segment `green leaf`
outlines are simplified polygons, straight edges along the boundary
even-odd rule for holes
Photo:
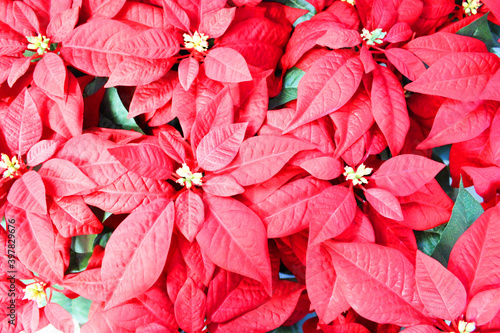
[[[297,90],[299,82],[304,75],[306,75],[304,71],[296,67],[293,67],[287,71],[283,79],[283,86],[282,90],[279,95],[269,100],[269,109],[273,109],[286,103],[293,100],[297,99]]]
[[[97,77],[85,86],[83,93],[83,97],[87,97],[92,95],[96,93],[97,91],[103,87],[108,80],[108,78],[104,77]]]
[[[418,249],[428,255],[431,256],[440,240],[442,234],[447,224],[443,224],[428,230],[422,231],[414,230],[414,232],[417,242]]]
[[[446,267],[448,262],[449,256],[452,249],[458,239],[472,224],[484,211],[482,207],[463,186],[462,180],[460,182],[460,186],[455,204],[453,208],[451,217],[442,234],[440,240],[431,256],[442,263]]]
[[[106,90],[103,100],[101,104],[100,113],[100,117],[99,126],[102,127],[113,128],[117,128],[129,130],[134,130],[142,134],[146,134],[142,130],[137,124],[134,119],[127,119],[128,111],[123,104],[121,99],[116,88],[112,87],[107,89]]]
[[[491,51],[493,44],[493,36],[491,32],[490,28],[488,24],[488,12],[482,16],[468,25],[458,31],[457,34],[471,37],[475,38],[485,43],[487,48]]]
[[[278,2],[285,5],[289,7],[308,10],[309,12],[298,18],[293,24],[294,27],[299,24],[303,22],[311,19],[317,12],[314,6],[312,5],[308,2],[304,0],[272,0],[272,2]]]
[[[63,294],[52,289],[52,297],[51,302],[56,303],[60,305],[71,314],[74,319],[80,324],[84,324],[88,321],[88,317],[89,311],[92,301],[82,297],[78,297],[74,299],[70,299]]]

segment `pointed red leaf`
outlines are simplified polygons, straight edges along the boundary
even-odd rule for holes
[[[408,332],[405,333],[436,333],[443,332],[433,327],[435,326],[427,325],[417,325],[404,329]]]
[[[161,59],[147,59],[131,56],[126,58],[114,68],[105,86],[107,88],[119,85],[126,86],[146,85],[161,78],[168,72],[175,62],[175,58]]]
[[[217,11],[209,13],[203,16],[203,17],[198,30],[211,38],[216,38],[222,36],[225,32],[233,20],[236,12],[236,8],[223,8]]]
[[[464,141],[474,138],[480,134],[490,126],[491,120],[496,108],[493,103],[486,103],[482,101],[464,102],[449,99],[444,102],[439,109],[435,117],[432,128],[427,138],[416,147],[419,149],[426,149],[441,146],[448,144]]]
[[[103,225],[86,204],[80,196],[70,196],[56,199],[53,200],[49,208],[51,219],[61,235],[64,237],[72,237],[82,235],[98,234],[103,230]]]
[[[468,321],[473,321],[477,326],[481,326],[486,324],[492,320],[498,313],[500,309],[500,289],[497,288],[483,291],[474,296],[470,301],[468,305],[466,313],[466,317]]]
[[[426,68],[422,61],[412,53],[404,49],[398,48],[392,48],[385,51],[385,54],[388,59],[397,69],[401,73],[405,76],[412,81],[414,81],[425,72]]]
[[[151,144],[138,144],[136,145],[130,144],[125,146],[108,149],[109,153],[119,160],[128,170],[133,172],[140,176],[159,180],[164,179],[169,179],[173,170],[173,163],[163,151],[161,148]]]
[[[203,190],[208,193],[214,195],[218,196],[225,197],[233,196],[238,194],[242,194],[245,190],[231,175],[222,175],[218,176],[212,176],[205,181],[203,181]]]
[[[210,51],[205,58],[205,72],[208,77],[216,81],[228,83],[235,83],[252,80],[252,77],[245,59],[238,51],[227,47],[218,47]]]
[[[416,155],[406,154],[394,157],[384,162],[381,166],[371,177],[377,187],[387,190],[397,196],[406,196],[412,194],[434,178],[444,165],[424,157]]]
[[[14,61],[10,67],[10,71],[8,74],[7,82],[9,86],[9,87],[13,87],[17,80],[21,77],[27,72],[30,67],[32,58],[27,57],[22,57],[24,58],[19,58]]]
[[[190,21],[188,16],[181,6],[172,0],[161,0],[164,10],[164,14],[166,19],[168,23],[174,26],[182,31],[190,31]]]
[[[66,37],[74,28],[78,20],[79,16],[79,7],[75,7],[73,8],[69,8],[58,13],[53,17],[52,16],[47,29],[47,34],[50,38],[51,42],[61,43]]]
[[[44,162],[54,155],[57,149],[60,147],[61,143],[60,141],[52,140],[41,140],[33,146],[30,149],[27,154],[27,165],[34,167]]]
[[[130,213],[136,208],[160,198],[170,198],[174,191],[171,185],[164,181],[141,177],[132,172],[126,172],[112,183],[108,185],[101,187],[97,190],[83,197],[87,204],[101,208],[102,210],[116,214]]]
[[[500,241],[500,207],[496,206],[489,209],[478,218],[456,242],[450,254],[450,259],[448,265],[448,269],[459,278],[464,285],[470,298],[485,290],[498,287],[500,280],[499,267],[495,263],[500,259],[500,248],[498,244]]]
[[[217,332],[225,333],[236,332],[246,333],[255,332],[267,332],[279,327],[289,318],[295,308],[301,293],[304,289],[303,285],[289,281],[280,280],[276,285],[271,298],[266,302],[255,309],[248,312],[228,322],[221,324],[217,327]]]
[[[252,137],[244,141],[240,147],[239,153],[233,162],[223,170],[232,175],[240,185],[247,186],[262,182],[272,177],[298,152],[302,150],[314,149],[314,146],[303,141],[287,137],[269,136]]]
[[[266,226],[268,238],[278,238],[287,236],[295,233],[307,228],[310,224],[315,222],[318,224],[324,223],[325,216],[321,214],[321,210],[326,208],[321,203],[320,199],[324,190],[329,187],[327,182],[318,181],[313,178],[304,178],[288,183],[280,188],[265,200],[257,204],[250,207],[262,220]]]
[[[167,155],[179,163],[184,163],[186,160],[186,149],[184,145],[185,142],[182,139],[182,137],[173,134],[169,132],[160,132],[159,137],[159,142],[160,146]]]
[[[313,176],[318,179],[327,180],[334,179],[341,175],[344,170],[339,160],[329,156],[322,156],[313,158],[302,163],[300,165],[303,169],[307,171]]]
[[[24,174],[11,185],[7,199],[11,204],[32,213],[47,214],[47,207],[45,195],[45,186],[39,174],[34,171],[29,171]]]
[[[52,325],[57,329],[65,333],[70,333],[75,331],[75,326],[73,320],[72,315],[61,306],[58,304],[51,302],[44,307],[44,313],[47,318]]]
[[[306,284],[309,297],[311,301],[311,308],[315,310],[321,321],[325,323],[329,323],[335,319],[340,314],[350,308],[341,290],[334,268],[331,257],[326,250],[321,246],[308,246],[307,255]]]
[[[333,186],[324,190],[319,198],[312,203],[313,208],[319,209],[318,218],[311,221],[310,228],[310,245],[318,244],[326,240],[337,236],[343,232],[353,221],[356,211],[356,201],[351,189],[341,186]]]
[[[411,37],[413,33],[410,26],[405,22],[399,22],[394,25],[391,28],[388,32],[386,38],[385,36],[384,41],[386,41],[390,43],[396,43],[406,41]],[[425,66],[424,69],[425,71]]]
[[[26,219],[17,221],[20,223],[16,229],[17,234],[16,239],[16,253],[20,261],[29,269],[37,273],[55,283],[61,283],[64,272],[64,264],[60,252],[56,250],[56,245],[55,241],[56,237],[52,223],[48,216],[30,213],[26,213]]]
[[[194,281],[200,281],[204,286],[208,286],[213,277],[214,272],[216,268],[215,264],[204,255],[199,245],[196,240],[190,242],[179,236],[178,242],[182,256],[190,272],[190,276],[193,276]]]
[[[135,91],[130,106],[127,118],[132,118],[138,115],[149,112],[153,112],[166,104],[171,100],[174,88],[178,83],[177,75],[175,72],[169,71],[164,77],[149,84],[138,86]]]
[[[23,155],[41,138],[42,132],[42,123],[35,102],[26,88],[25,88],[9,106],[2,122],[2,125],[5,138],[10,149],[15,154]]]
[[[105,307],[110,308],[143,293],[153,285],[162,272],[167,257],[174,225],[174,203],[164,199],[160,199],[148,205],[141,206],[128,216],[113,233],[107,245],[102,265],[102,277],[104,281],[111,280],[116,280],[111,297]],[[137,271],[142,272],[138,276]]]
[[[402,326],[410,326],[425,322],[426,318],[421,312],[422,306],[416,293],[415,274],[414,266],[397,250],[375,244],[361,243],[335,243],[330,241],[324,244],[332,257],[337,277],[341,282],[341,287],[347,300],[354,310],[362,316],[378,323],[390,323]],[[359,297],[359,295],[369,295],[369,297]],[[380,303],[380,299],[385,300]]]
[[[376,188],[367,189],[364,193],[367,200],[375,210],[383,216],[397,221],[403,221],[403,215],[400,204],[397,199],[393,194],[388,191],[382,189]]]
[[[75,67],[91,75],[109,77],[116,67],[128,55],[124,52],[119,51],[118,47],[136,34],[135,30],[126,24],[115,20],[104,19],[100,20],[93,20],[74,29],[66,38],[63,42],[63,47],[60,52],[64,59]]]
[[[474,101],[482,99],[481,95],[490,80],[500,67],[500,59],[495,54],[478,52],[463,52],[459,53],[452,53],[441,58],[431,66],[415,81],[405,86],[406,90],[425,94],[436,95],[464,101]]]
[[[134,56],[143,58],[154,59],[166,59],[178,53],[180,48],[179,43],[175,37],[173,31],[162,29],[148,29],[129,39],[118,47],[119,50]]]
[[[182,193],[175,201],[175,223],[177,227],[186,238],[192,243],[201,228],[205,220],[204,207],[201,197],[193,191],[187,190]]]
[[[111,18],[115,16],[120,10],[123,6],[127,0],[89,0],[89,4],[92,14],[92,18]]]
[[[198,163],[201,168],[207,171],[216,171],[228,165],[235,157],[243,141],[248,123],[241,123],[239,124],[233,124],[225,125],[214,128],[202,139],[198,145],[196,152]]]
[[[232,198],[210,197],[206,196],[204,200],[208,213],[202,228],[196,238],[203,252],[217,265],[227,270],[241,274],[257,280],[263,284],[267,292],[271,294],[271,268],[269,258],[265,228],[258,216],[246,206]]]
[[[65,93],[67,82],[66,67],[62,59],[55,53],[47,53],[36,65],[33,75],[33,79],[36,85],[46,92],[58,97],[63,97]]]
[[[88,177],[76,166],[72,163],[66,160],[54,158],[43,164],[42,168],[39,171],[40,176],[42,176],[46,189],[48,195],[61,196],[67,196],[91,189],[95,188],[98,185]]]
[[[174,309],[177,322],[182,329],[188,333],[192,333],[199,332],[205,325],[204,321],[205,317],[206,296],[191,278],[188,278],[179,293],[175,302]]]
[[[226,322],[246,312],[255,308],[260,305],[266,300],[270,298],[261,283],[247,277],[244,277],[238,274],[229,272],[225,270],[220,270],[218,274],[214,277],[210,283],[207,296],[207,317],[213,322]]]
[[[410,123],[404,93],[399,81],[393,73],[388,69],[382,66],[378,66],[373,72],[373,81],[371,91],[372,110],[375,121],[384,135],[386,139],[393,156],[397,155],[403,147]]]
[[[179,82],[186,91],[190,88],[191,85],[198,75],[199,69],[199,62],[191,56],[182,60],[179,64],[178,68]]]
[[[452,320],[458,317],[464,309],[466,304],[467,294],[460,280],[439,263],[438,261],[426,255],[420,251],[417,251],[416,262],[416,271],[415,276],[419,295],[421,300],[425,307],[433,316],[447,320]]]
[[[296,113],[294,117],[287,126],[286,133],[302,125],[322,117],[337,110],[341,107],[353,96],[357,89],[361,80],[363,73],[363,67],[359,57],[350,57],[350,54],[339,51],[332,51],[315,62],[300,81],[298,86],[297,109]]]
[[[102,301],[103,302],[109,300],[111,293],[112,281],[103,281],[101,277],[101,268],[94,268],[92,269],[87,269],[77,274],[77,275],[65,278],[63,285],[66,288],[88,299],[98,302]]]

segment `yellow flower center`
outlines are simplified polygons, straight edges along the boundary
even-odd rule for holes
[[[473,332],[476,328],[476,326],[474,322],[469,322],[463,321],[461,320],[458,325],[458,329],[460,333],[469,333]]]
[[[346,2],[354,6],[355,4],[355,0],[342,0],[340,1]]]
[[[478,14],[477,13],[478,8],[482,6],[482,2],[479,0],[468,0],[463,2],[462,4],[464,12],[469,16],[474,15]]]
[[[368,184],[368,180],[363,176],[369,175],[373,170],[372,168],[366,168],[364,164],[360,164],[356,171],[351,167],[347,166],[345,167],[345,171],[343,174],[346,178],[346,180],[352,180],[353,185],[364,184]]]
[[[184,186],[185,185],[188,189],[192,187],[193,184],[199,186],[203,185],[202,184],[202,180],[203,174],[201,173],[193,173],[191,172],[189,167],[184,163],[183,163],[181,168],[180,168],[176,170],[176,174],[180,177],[176,182]]]
[[[366,42],[367,45],[382,44],[385,37],[387,33],[383,32],[381,28],[378,28],[370,32],[367,29],[363,28],[361,36]]]
[[[209,36],[206,35],[202,33],[198,33],[197,30],[192,36],[188,34],[183,34],[184,40],[184,44],[186,49],[194,49],[199,52],[202,53],[208,50],[208,46],[209,46],[208,42]]]
[[[0,168],[6,169],[3,173],[3,178],[13,178],[14,176],[18,176],[19,174],[18,170],[20,167],[19,161],[18,161],[16,156],[13,157],[11,161],[8,156],[8,155],[2,153],[1,155]]]
[[[36,301],[39,308],[47,304],[47,296],[45,292],[45,286],[46,284],[42,282],[36,282],[28,285],[26,287],[23,291],[25,294],[23,298],[24,299]]]
[[[43,36],[40,34],[37,36],[28,36],[26,37],[28,41],[31,44],[28,44],[28,49],[32,50],[36,50],[36,52],[40,55],[42,55],[47,52],[48,47],[49,49],[50,43],[50,39],[45,36]]]

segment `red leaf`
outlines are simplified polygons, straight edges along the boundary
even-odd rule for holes
[[[138,207],[160,198],[170,198],[173,193],[173,188],[168,182],[140,177],[134,173],[126,172],[112,183],[108,185],[101,187],[97,190],[83,197],[87,204],[98,207],[105,211],[115,214],[120,214],[129,213]]]
[[[336,127],[335,135],[336,137],[336,147],[335,156],[340,156],[364,134],[373,125],[374,121],[372,113],[371,102],[370,97],[365,89],[361,89],[341,108],[337,111],[332,113],[329,115]]]
[[[415,81],[405,86],[405,89],[415,92],[446,97],[463,101],[474,101],[482,99],[481,95],[492,77],[497,72],[500,67],[500,59],[495,54],[474,52],[463,52],[461,53],[452,53],[441,58],[430,67]]]
[[[427,138],[416,147],[419,149],[426,149],[468,140],[477,136],[489,127],[496,108],[494,104],[481,101],[469,102],[465,102],[453,100],[446,100],[441,106],[436,114],[432,128]]]
[[[176,3],[172,0],[162,0],[164,11],[165,18],[166,18],[168,23],[174,26],[182,31],[190,31],[190,22],[189,18],[183,8]]]
[[[179,163],[186,162],[186,153],[185,142],[181,139],[183,138],[172,133],[166,131],[164,132],[160,132],[159,137],[159,142],[160,146],[167,155]]]
[[[11,185],[7,199],[11,204],[32,213],[47,214],[47,207],[45,195],[45,186],[39,174],[34,171],[29,171],[24,174]]]
[[[462,36],[453,33],[440,32],[424,36],[414,39],[403,47],[413,53],[429,66],[433,65],[439,58],[452,53],[465,52],[487,52],[485,44],[479,40],[471,37]]]
[[[242,143],[248,123],[242,123],[238,124],[232,124],[220,126],[212,129],[199,143],[196,152],[198,163],[201,168],[207,171],[216,171],[228,165],[235,157]]]
[[[111,297],[106,304],[106,308],[110,308],[141,294],[151,287],[161,274],[167,257],[174,225],[174,204],[168,200],[162,199],[140,207],[128,216],[113,233],[107,245],[102,265],[102,277],[104,281],[111,280],[116,280]]]
[[[236,8],[223,8],[217,11],[209,13],[203,16],[201,23],[198,30],[211,38],[217,38],[223,35],[233,20],[235,15]]]
[[[58,284],[62,281],[64,272],[64,264],[60,253],[56,249],[56,237],[52,223],[48,216],[30,213],[26,213],[26,219],[17,221],[19,224],[17,228],[16,243],[16,253],[20,261],[29,269],[48,279],[52,282]]]
[[[414,193],[423,186],[434,178],[437,174],[445,165],[418,155],[405,154],[394,157],[384,162],[376,172],[370,177],[377,187],[387,190],[397,196],[406,196]]]
[[[92,15],[92,18],[111,18],[115,16],[120,10],[123,6],[127,0],[89,0],[89,3]]]
[[[206,295],[202,292],[191,278],[188,278],[183,286],[180,290],[174,305],[175,315],[180,328],[189,333],[199,332],[205,325],[204,321],[205,317]]]
[[[416,291],[414,266],[397,250],[375,244],[361,243],[342,243],[326,242],[325,245],[332,257],[337,277],[341,282],[341,287],[347,300],[354,310],[362,316],[378,323],[390,323],[402,326],[412,326],[424,322],[426,317],[421,314],[422,306],[419,301]],[[369,297],[359,297],[359,295],[369,295]],[[378,302],[381,298],[384,302]]]
[[[496,192],[500,185],[500,167],[496,166],[485,167],[479,168],[468,166],[462,166],[462,170],[472,179],[475,189],[478,194],[483,197],[485,202],[495,198]]]
[[[389,69],[378,65],[373,72],[373,82],[371,90],[371,94],[372,110],[375,121],[384,135],[386,139],[393,156],[397,155],[403,147],[410,123],[404,93],[399,81]]]
[[[495,263],[500,259],[500,247],[497,246],[500,241],[500,207],[497,206],[489,209],[478,218],[463,234],[457,241],[450,254],[450,259],[448,265],[448,269],[460,279],[468,292],[469,298],[476,296],[480,292],[489,289],[498,287],[500,283],[499,274],[499,267]]]
[[[25,88],[9,106],[2,122],[3,132],[8,145],[13,154],[23,155],[41,138],[42,132],[42,123],[35,103],[27,89]]]
[[[316,40],[316,44],[321,46],[325,46],[331,49],[338,49],[350,47],[353,47],[360,44],[362,40],[358,30],[346,29],[337,25],[334,25],[327,30],[326,33]]]
[[[204,191],[210,194],[218,196],[225,197],[233,196],[238,194],[242,194],[245,190],[231,175],[222,175],[218,176],[212,176],[205,181],[204,179],[202,187]]]
[[[383,216],[397,221],[403,221],[403,215],[400,204],[397,199],[392,193],[382,189],[375,188],[371,188],[364,191],[367,200],[375,210]]]
[[[63,283],[63,287],[67,288],[81,296],[86,298],[97,302],[101,301],[103,302],[109,300],[112,285],[111,284],[112,281],[102,281],[101,274],[101,268],[96,268],[92,269],[87,269],[81,272],[74,276],[65,279]]]
[[[363,73],[363,67],[359,57],[350,57],[349,53],[338,51],[332,51],[315,62],[300,81],[298,86],[297,109],[296,113],[294,117],[287,126],[286,132],[289,132],[299,126],[320,118],[339,109],[353,96],[357,89],[361,80]]]
[[[500,289],[490,289],[479,293],[472,298],[469,303],[467,309],[466,313],[466,317],[468,321],[473,321],[477,326],[481,326],[486,324],[490,322],[498,313],[500,309]]]
[[[96,76],[104,76],[109,77],[119,63],[121,63],[127,54],[118,50],[117,48],[137,33],[127,24],[114,20],[103,19],[101,20],[93,20],[74,29],[72,33],[63,41],[63,47],[60,52],[63,58],[75,67],[89,74]]]
[[[263,284],[267,292],[271,294],[271,269],[267,244],[266,232],[263,224],[256,214],[243,204],[231,198],[211,197],[206,196],[204,200],[207,207],[207,214],[202,228],[196,237],[202,251],[217,265],[227,270],[241,274],[257,280]]]
[[[217,332],[225,333],[236,332],[267,332],[279,327],[289,318],[293,311],[305,286],[289,281],[280,280],[276,285],[273,291],[272,298],[255,309],[248,312],[228,322],[218,325]]]
[[[329,156],[322,156],[307,160],[299,165],[317,179],[328,180],[334,179],[341,175],[344,170],[339,160]]]
[[[172,97],[173,91],[178,82],[177,75],[175,72],[169,71],[164,77],[146,85],[138,86],[135,91],[130,106],[127,118],[132,118],[143,113],[152,112],[165,105]]]
[[[171,58],[165,59],[147,59],[131,56],[126,58],[114,68],[105,86],[107,88],[119,85],[128,86],[145,85],[157,80],[164,76],[171,68],[175,62],[175,59]]]
[[[80,171],[80,169],[72,163],[66,160],[54,158],[46,162],[45,162],[39,172],[45,184],[46,190],[48,195],[61,196],[67,196],[91,189],[95,188],[97,184]]]
[[[417,325],[404,329],[408,332],[406,333],[437,333],[442,332],[433,326],[429,325]]]
[[[33,79],[36,85],[46,92],[55,96],[62,98],[65,94],[67,82],[66,67],[62,59],[56,53],[47,53],[36,65],[33,75]]]
[[[14,61],[10,67],[10,73],[8,73],[7,84],[8,82],[9,87],[13,87],[17,80],[21,77],[27,72],[30,67],[32,59],[27,57],[19,58]]]
[[[71,314],[58,304],[50,302],[44,308],[44,313],[47,318],[53,326],[57,329],[66,333],[71,333],[75,331],[74,323]]]
[[[310,224],[315,222],[319,224],[323,223],[325,217],[319,210],[320,208],[325,209],[321,202],[322,192],[329,187],[327,182],[318,181],[313,178],[304,178],[288,183],[277,190],[265,200],[257,204],[250,207],[262,220],[267,227],[267,238],[278,238],[287,236],[295,233],[307,228]]]
[[[103,225],[86,204],[80,196],[71,196],[55,199],[53,200],[49,208],[51,219],[61,235],[64,237],[72,237],[80,235],[84,235],[99,234],[103,229]]]
[[[262,136],[258,136],[249,138],[242,143],[239,153],[234,161],[222,171],[229,172],[241,186],[247,186],[265,181],[275,175],[295,154],[301,150],[313,149],[314,146],[303,141],[286,137]]]
[[[173,31],[162,29],[148,29],[129,39],[124,43],[118,46],[118,50],[133,56],[138,57],[152,59],[165,59],[173,56],[178,53],[180,48],[179,43],[176,38]]]
[[[390,43],[395,43],[402,42],[407,40],[411,37],[413,33],[410,26],[405,22],[398,22],[392,26],[388,32],[387,36],[383,40],[386,41]]]
[[[69,8],[56,14],[55,16],[51,18],[49,25],[47,27],[47,34],[50,38],[51,42],[61,43],[66,37],[74,28],[78,20],[79,16],[79,7],[75,7],[73,8]]]
[[[311,301],[311,308],[315,310],[321,321],[325,323],[330,323],[343,312],[350,308],[343,294],[334,269],[331,257],[325,248],[321,246],[309,246],[307,252],[307,258],[306,281],[308,295]]]
[[[187,241],[183,237],[179,237],[178,242],[183,259],[190,272],[190,276],[192,276],[195,281],[200,281],[203,285],[208,286],[213,277],[214,272],[216,267],[214,263],[205,256],[196,240],[192,242]],[[201,284],[198,285],[201,287]]]
[[[426,68],[422,61],[418,58],[412,53],[404,49],[398,48],[386,49],[385,54],[390,62],[396,67],[398,71],[408,78],[409,80],[414,81],[425,72]]]
[[[119,160],[121,164],[125,166],[128,170],[133,172],[142,177],[160,180],[165,179],[169,179],[173,170],[173,165],[171,161],[161,148],[151,144],[138,144],[136,145],[131,144],[120,147],[112,148],[108,149],[109,153]]]
[[[453,320],[461,314],[465,307],[467,298],[467,294],[460,280],[439,263],[438,261],[426,255],[420,251],[417,251],[416,262],[416,271],[415,276],[419,295],[425,307],[433,316],[447,320]]]
[[[198,74],[199,70],[199,64],[197,60],[192,57],[182,59],[178,67],[179,83],[181,84],[185,91],[188,91],[191,85],[196,78]]]
[[[208,77],[216,81],[228,83],[235,83],[252,80],[252,77],[248,68],[247,62],[239,52],[233,49],[226,47],[218,47],[210,51],[205,58],[205,72]]]
[[[175,201],[175,219],[176,225],[189,242],[193,242],[197,234],[201,228],[205,220],[204,207],[203,202],[200,196],[192,191],[188,190],[182,193]]]
[[[270,297],[264,289],[261,283],[249,278],[224,270],[220,270],[210,283],[207,296],[207,318],[214,322],[225,322],[235,318],[250,310],[254,309]]]
[[[53,156],[56,151],[60,146],[60,141],[52,140],[41,140],[33,146],[30,149],[27,154],[27,165],[34,167],[44,162]]]

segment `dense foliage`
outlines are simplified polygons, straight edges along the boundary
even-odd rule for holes
[[[50,324],[65,332],[74,332],[74,318],[82,325],[81,332],[265,332],[273,330],[336,333],[393,332],[418,333],[447,332],[500,332],[500,59],[494,51],[499,44],[500,4],[497,0],[340,0],[22,0],[0,0],[0,213],[2,217],[0,271],[0,332],[34,332]],[[472,186],[483,201],[480,205],[464,187]]]

